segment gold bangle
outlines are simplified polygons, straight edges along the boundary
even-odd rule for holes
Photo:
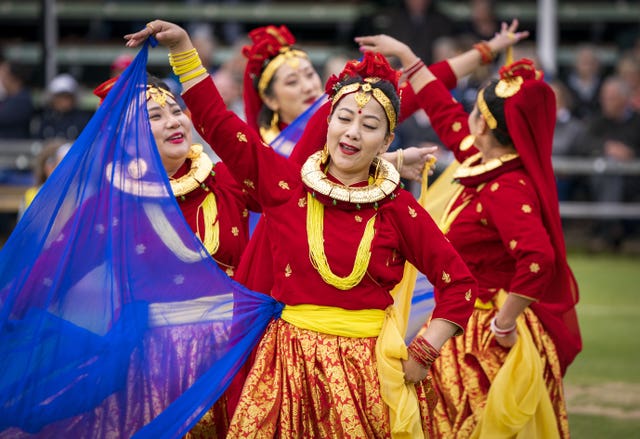
[[[184,84],[184,83],[201,75],[207,73],[207,70],[203,67],[201,67],[201,68],[191,73],[184,75],[180,75],[179,80],[180,78],[180,82]]]
[[[396,164],[396,168],[399,173],[400,173],[403,165],[404,157],[404,152],[401,148],[397,150]]]

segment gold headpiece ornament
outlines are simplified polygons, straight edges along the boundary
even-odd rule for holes
[[[346,85],[340,88],[335,94],[332,100],[332,108],[343,97],[351,93],[356,93],[354,98],[359,108],[363,108],[369,101],[372,96],[383,108],[387,116],[389,123],[389,130],[393,132],[397,122],[397,118],[395,110],[391,101],[382,90],[371,86],[381,80],[376,77],[364,78],[363,84],[359,82]]]
[[[166,103],[167,98],[170,98],[175,101],[175,96],[169,91],[163,88],[159,88],[152,85],[148,85],[146,91],[146,100],[151,99],[162,107],[164,107]]]
[[[497,121],[490,111],[488,107],[484,98],[484,89],[481,89],[478,94],[477,101],[477,105],[479,110],[483,116],[487,123],[490,129],[497,129]]]
[[[296,69],[299,67],[299,58],[303,58],[308,59],[308,55],[301,50],[293,49],[289,46],[280,47],[280,53],[271,59],[263,71],[258,82],[258,91],[261,97],[264,99],[264,92],[266,89],[273,76],[279,67],[286,62],[293,68]]]

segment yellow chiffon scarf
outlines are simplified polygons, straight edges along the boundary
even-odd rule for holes
[[[391,292],[395,304],[387,308],[381,332],[376,343],[376,355],[382,398],[389,408],[392,439],[417,438],[428,438],[428,432],[423,430],[418,398],[414,384],[405,383],[402,361],[408,358],[407,347],[404,340],[408,323],[418,270],[411,264],[406,262],[402,280]],[[422,177],[423,185],[418,202],[435,218],[441,218],[458,185],[451,184],[453,173],[459,164],[453,162],[427,191],[427,166]]]
[[[525,321],[525,317],[521,315],[517,320],[518,341],[510,350],[505,361],[490,386],[485,407],[471,436],[472,439],[484,438],[553,439],[560,437],[555,413],[544,381],[542,360]],[[497,303],[501,308],[508,294],[502,289],[498,294]]]

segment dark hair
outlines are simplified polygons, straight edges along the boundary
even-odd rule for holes
[[[400,116],[400,99],[393,84],[386,80],[382,80],[371,84],[372,88],[378,88],[388,97],[392,105],[396,115],[395,124],[397,128]],[[338,90],[343,87],[355,83],[360,83],[364,82],[363,78],[359,76],[350,76],[340,81],[334,86],[334,90]],[[387,124],[387,136],[389,133],[389,124]],[[335,106],[332,110],[332,114],[335,108]]]
[[[258,125],[261,127],[269,127],[274,116],[275,112],[266,105],[262,105],[259,112],[258,117]],[[273,85],[276,74],[274,74],[269,81],[263,93],[265,96],[273,97]],[[258,85],[262,72],[260,76],[256,76],[253,80],[254,89],[258,90]],[[264,65],[271,61],[271,59]]]
[[[168,84],[161,79],[157,77],[150,74],[148,74],[147,77],[147,85],[150,86],[163,89],[169,91],[173,94],[173,92],[168,85]]]
[[[484,89],[484,99],[489,110],[497,122],[497,127],[491,131],[500,144],[506,146],[513,146],[513,142],[509,133],[504,112],[505,98],[501,98],[496,95],[495,90],[499,80],[494,78]]]

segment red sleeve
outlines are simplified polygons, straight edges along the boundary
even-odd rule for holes
[[[490,190],[494,193],[489,197],[483,197],[483,208],[487,213],[487,220],[493,223],[500,236],[506,250],[516,260],[515,273],[509,286],[509,292],[536,299],[544,295],[555,274],[555,252],[545,227],[542,221],[539,203],[534,189],[530,180],[516,177],[523,174],[516,173],[513,178],[502,178],[482,190]]]
[[[425,274],[434,287],[436,305],[432,314],[432,318],[440,318],[454,323],[464,329],[473,310],[477,293],[477,284],[464,262],[452,245],[445,237],[429,215],[408,192],[402,191],[398,199],[396,212],[400,238],[400,250],[407,260],[413,264],[418,270]]]
[[[330,114],[331,106],[331,102],[327,101],[309,119],[301,137],[295,146],[290,156],[290,160],[302,166],[310,155],[322,149],[326,140],[326,136],[328,128],[328,124],[327,120]]]
[[[446,147],[452,151],[455,155],[457,160],[461,162],[468,157],[478,152],[477,149],[472,147],[464,151],[460,150],[460,142],[469,134],[468,119],[469,115],[464,109],[462,105],[456,101],[445,87],[440,81],[436,80],[429,83],[418,92],[417,96],[423,108],[429,117],[433,128]]]
[[[289,199],[291,187],[300,184],[299,172],[289,164],[287,159],[279,155],[263,142],[258,134],[232,112],[227,109],[212,80],[209,76],[181,95],[192,114],[194,125],[203,138],[209,143],[240,185],[262,205],[271,205],[285,202]],[[279,186],[283,190],[276,190]]]

